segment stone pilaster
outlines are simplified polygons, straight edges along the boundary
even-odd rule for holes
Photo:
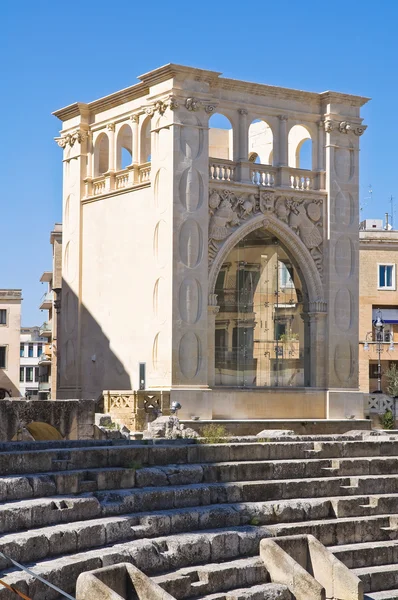
[[[363,128],[351,124],[334,115],[325,116],[326,146],[326,187],[328,195],[327,246],[326,260],[327,264],[328,315],[327,330],[327,384],[329,388],[358,388],[358,352],[359,276],[359,242],[358,238],[359,204],[358,192],[359,178],[359,135],[363,132]],[[349,114],[350,108],[339,106],[339,112]]]

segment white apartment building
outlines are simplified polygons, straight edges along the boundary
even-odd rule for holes
[[[46,338],[40,336],[40,329],[37,325],[32,327],[21,327],[20,344],[20,393],[22,397],[33,396],[38,396],[39,392],[39,365],[43,360],[43,354],[45,360],[45,350]]]

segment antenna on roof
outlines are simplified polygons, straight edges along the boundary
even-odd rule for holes
[[[391,229],[395,228],[394,227],[394,210],[395,212],[394,205],[394,198],[391,194],[390,198],[391,212],[390,217],[391,215]]]
[[[368,196],[364,198],[360,206],[360,214],[366,208],[369,202],[372,202],[372,197],[373,191],[372,186],[373,185],[369,184],[368,189]]]

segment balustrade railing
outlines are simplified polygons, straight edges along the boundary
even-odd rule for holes
[[[115,185],[116,189],[122,189],[128,186],[129,184],[129,174],[128,170],[125,170],[125,171],[117,173],[115,177]]]
[[[92,193],[94,196],[99,195],[105,192],[106,185],[106,181],[104,176],[103,178],[99,179],[93,181],[92,186]]]
[[[290,188],[298,190],[309,190],[313,189],[313,175],[311,171],[295,169],[292,168],[290,176]]]
[[[139,182],[141,183],[145,183],[150,181],[151,165],[152,164],[149,162],[141,165],[140,164],[139,171]]]
[[[210,159],[209,171],[209,175],[210,179],[220,181],[234,181],[235,177],[236,164],[232,161],[224,160],[218,160]]]
[[[275,184],[275,169],[268,165],[255,164],[251,167],[250,172],[250,178],[253,184],[260,186],[267,187],[273,187]]]

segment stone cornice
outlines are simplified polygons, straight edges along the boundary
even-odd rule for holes
[[[210,87],[209,92],[217,89],[240,92],[267,97],[271,96],[283,99],[292,99],[306,102],[319,103],[333,102],[359,107],[365,104],[370,98],[329,91],[318,93],[232,79],[220,77],[220,72],[205,70],[171,63],[139,76],[141,82],[87,104],[81,103],[75,103],[51,113],[63,122],[80,115],[85,117],[89,113],[98,113],[136,99],[145,97],[150,92],[150,87],[162,82],[180,77],[208,83]],[[179,86],[176,81],[172,86],[177,90]]]

